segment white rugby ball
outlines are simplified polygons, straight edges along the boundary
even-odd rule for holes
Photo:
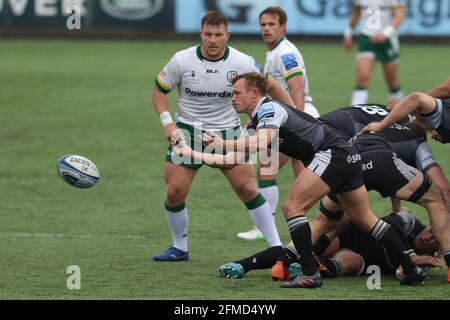
[[[89,188],[94,186],[98,181],[100,177],[99,171],[97,167],[92,161],[85,157],[78,155],[71,154],[62,156],[57,162],[57,171],[59,175],[64,181],[73,186],[79,188]]]

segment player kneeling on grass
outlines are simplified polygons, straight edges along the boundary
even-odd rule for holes
[[[335,232],[321,237],[314,246],[314,251],[318,258],[322,266],[322,274],[330,276],[361,275],[369,265],[376,265],[380,267],[382,273],[387,274],[394,274],[398,277],[402,277],[401,268],[398,259],[394,256],[387,254],[385,248],[352,223],[344,222]],[[408,211],[403,210],[399,212],[390,214],[382,218],[391,225],[407,248],[414,265],[419,266],[424,270],[427,267],[441,267],[439,259],[435,256],[439,248],[435,237],[430,226],[425,225]],[[288,269],[293,273],[297,268],[295,264]]]
[[[334,231],[327,235],[323,235],[312,248],[314,252],[322,277],[352,276],[362,274],[368,266],[373,265],[379,266],[383,274],[393,274],[399,269],[399,261],[395,256],[387,255],[384,246],[352,223],[345,221]],[[399,212],[390,214],[381,219],[389,223],[410,252],[410,256],[414,264],[422,268],[429,267],[441,267],[439,259],[435,256],[438,250],[437,242],[430,227],[425,225],[408,211],[403,210]],[[240,260],[222,265],[218,269],[219,276],[230,278],[241,278],[248,272],[252,270],[272,268],[271,275],[273,280],[289,280],[296,276],[301,269],[301,261],[292,242],[285,246],[283,254],[278,256],[267,249]],[[397,277],[402,277],[401,272]]]
[[[203,136],[203,143],[219,150],[232,151],[226,154],[207,154],[195,151],[185,144],[172,141],[176,153],[216,165],[232,166],[239,162],[239,158],[244,158],[243,153],[266,152],[270,149],[279,147],[279,151],[304,163],[305,167],[296,179],[284,203],[283,209],[295,248],[302,258],[302,270],[293,281],[280,285],[284,288],[316,288],[322,286],[322,279],[312,249],[310,224],[306,217],[307,211],[318,201],[332,191],[336,194],[341,204],[351,221],[384,245],[387,251],[398,258],[405,273],[400,280],[401,285],[424,281],[424,276],[414,266],[404,245],[389,224],[376,217],[370,207],[367,193],[361,175],[360,155],[350,144],[319,121],[305,113],[267,97],[267,79],[254,72],[240,75],[233,79],[233,92],[232,103],[237,113],[246,113],[253,119],[247,128],[256,130],[255,135],[235,140],[223,140],[217,136]]]

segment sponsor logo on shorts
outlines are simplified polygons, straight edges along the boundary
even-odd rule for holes
[[[355,163],[359,161],[361,161],[361,156],[359,154],[355,154],[353,155],[349,155],[347,158],[347,162],[350,164]]]
[[[365,171],[365,170],[369,170],[373,169],[373,162],[371,161],[367,163],[360,165],[362,166],[362,170]]]

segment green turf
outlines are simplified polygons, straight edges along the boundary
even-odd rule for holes
[[[269,270],[252,272],[239,281],[216,277],[216,266],[265,248],[265,243],[238,240],[235,234],[252,226],[244,206],[234,195],[219,171],[209,168],[201,169],[187,201],[190,212],[189,236],[191,261],[187,263],[156,263],[151,260],[152,255],[165,249],[170,243],[170,234],[162,208],[165,195],[163,172],[166,144],[159,121],[151,106],[151,90],[155,76],[175,51],[196,44],[192,42],[16,41],[3,41],[0,46],[0,299],[123,299],[410,299],[449,299],[450,286],[444,282],[444,271],[435,271],[427,284],[412,288],[399,286],[391,277],[383,277],[382,290],[367,290],[366,277],[326,280],[321,290],[284,290],[269,279]],[[312,96],[321,113],[347,105],[353,84],[353,55],[345,53],[337,44],[299,44],[307,64]],[[425,90],[448,77],[449,47],[428,47],[403,45],[401,75],[404,91]],[[64,183],[56,174],[55,166],[57,158],[68,153],[82,154],[94,160],[101,172],[100,182],[95,188],[88,190],[75,189]],[[232,45],[251,54],[262,64],[266,48],[259,42],[242,42],[232,41]],[[371,101],[386,102],[386,90],[378,66],[371,87]],[[70,264],[81,267],[81,291],[68,290],[66,269]],[[450,175],[448,146],[431,143],[433,150],[446,171]],[[292,172],[287,168],[280,173],[278,181],[283,199],[292,181]],[[383,214],[389,210],[389,202],[376,195],[371,195],[376,213]],[[279,212],[277,222],[283,240],[289,240],[286,225]],[[424,210],[411,206],[419,217],[426,218]],[[172,107],[176,107],[176,92],[171,97]]]

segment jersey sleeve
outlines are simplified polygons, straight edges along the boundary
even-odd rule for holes
[[[294,77],[299,75],[303,75],[304,71],[304,64],[303,60],[294,53],[287,52],[282,54],[279,59],[277,59],[278,68],[286,81]]]
[[[417,168],[424,173],[433,167],[438,165],[438,164],[433,155],[427,143],[426,142],[422,142],[418,147],[416,150],[416,160]]]
[[[250,62],[251,68],[250,72],[254,72],[261,73],[263,72],[263,70],[260,64],[252,57],[250,57]]]
[[[165,66],[158,75],[155,80],[156,85],[160,91],[164,93],[168,93],[174,89],[179,84],[180,74],[180,70],[179,66],[177,62],[176,56],[174,56]]]
[[[286,111],[280,106],[272,102],[269,102],[262,104],[258,110],[257,116],[258,118],[258,125],[256,129],[266,128],[279,129],[286,121],[288,116]]]

